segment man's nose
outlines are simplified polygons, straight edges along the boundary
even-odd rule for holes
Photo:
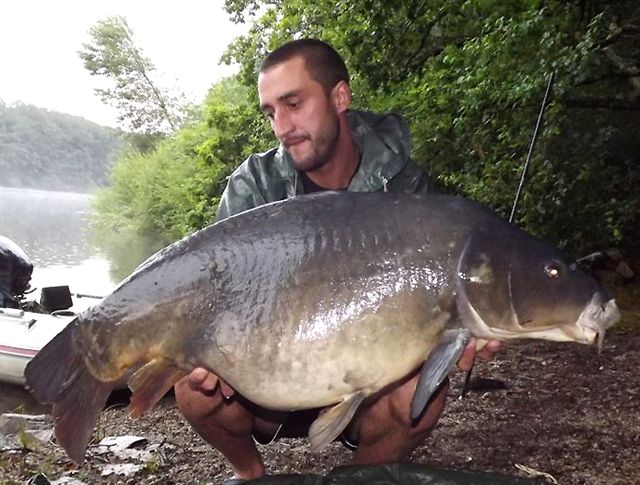
[[[290,114],[285,111],[287,110],[279,110],[274,113],[273,123],[273,127],[274,133],[279,139],[294,131],[294,125]]]

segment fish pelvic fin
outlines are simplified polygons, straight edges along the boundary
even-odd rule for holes
[[[471,332],[466,329],[458,329],[444,331],[438,344],[430,352],[421,369],[419,379],[412,399],[411,408],[411,417],[414,421],[422,414],[429,400],[433,394],[443,382],[462,354],[471,338]]]
[[[312,424],[309,430],[309,438],[312,452],[317,452],[336,438],[350,422],[358,408],[367,395],[362,391],[358,391],[346,397],[342,402],[341,402],[321,414]]]
[[[154,406],[173,386],[176,382],[187,374],[187,372],[176,367],[171,362],[164,359],[157,358],[150,361],[134,373],[129,380],[128,384],[133,394],[128,408],[130,417],[135,418],[139,417]]]
[[[55,432],[57,443],[64,448],[71,460],[78,466],[83,462],[86,449],[99,416],[115,383],[99,381],[92,375],[82,356],[75,348],[73,341],[74,324],[70,324],[44,347],[29,363],[24,371],[28,388],[41,403],[53,403],[51,414],[55,424]]]

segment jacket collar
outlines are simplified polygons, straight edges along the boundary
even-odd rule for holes
[[[355,110],[349,110],[348,116],[351,133],[360,151],[360,162],[359,167],[348,187],[348,191],[375,191],[382,190],[388,181],[392,179],[406,166],[409,156],[409,137],[407,128],[396,115],[377,114]],[[276,158],[281,160],[279,171],[283,179],[287,179],[293,182],[287,195],[291,196],[302,193],[302,185],[289,155],[280,144],[277,150]]]
[[[384,116],[360,111],[349,111],[349,119],[352,135],[359,148],[361,156],[360,165],[347,190],[356,191],[375,191],[383,189],[387,182],[395,177],[405,166],[408,159],[407,152],[408,140],[404,139],[400,130],[389,130],[389,124]]]

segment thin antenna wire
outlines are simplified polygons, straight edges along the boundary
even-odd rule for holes
[[[528,169],[535,144],[537,140],[539,129],[542,124],[543,116],[546,108],[548,96],[549,96],[553,83],[555,75],[555,71],[553,71],[550,76],[538,116],[527,156],[522,172],[519,184],[513,204],[511,213],[508,222],[513,223],[518,204]],[[472,372],[473,370],[473,363],[472,366],[466,373],[461,392],[460,398],[464,398],[469,391]]]
[[[513,204],[511,213],[509,218],[509,222],[513,222],[524,183],[530,162],[534,147],[538,137],[539,128],[541,126],[548,98],[555,76],[555,70],[550,75],[545,93],[541,107],[538,116],[533,135],[525,163],[522,172],[519,184]]]

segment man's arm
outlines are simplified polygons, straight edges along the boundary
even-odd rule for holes
[[[249,209],[265,204],[266,201],[255,180],[250,171],[243,164],[229,177],[227,185],[221,197],[216,216],[216,222],[227,218],[231,216]]]
[[[216,221],[222,220],[238,213],[275,201],[284,199],[295,194],[295,172],[282,157],[280,151],[276,148],[263,153],[251,155],[231,174],[218,206]]]

